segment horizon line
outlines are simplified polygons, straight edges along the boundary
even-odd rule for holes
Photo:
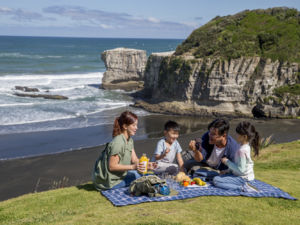
[[[36,35],[38,36],[26,35],[6,35],[0,34],[0,37],[22,37],[45,38],[78,38],[95,39],[152,39],[169,40],[184,40],[187,38],[164,38],[146,37],[92,37],[74,36],[42,36]]]

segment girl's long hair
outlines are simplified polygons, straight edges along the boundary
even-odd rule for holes
[[[259,154],[259,146],[260,138],[259,134],[256,130],[255,127],[250,123],[245,121],[239,123],[236,128],[236,132],[240,135],[246,135],[249,142],[254,151],[254,156],[258,156]]]
[[[120,116],[115,119],[113,128],[113,132],[112,136],[114,137],[121,134],[124,130],[123,125],[130,125],[134,123],[138,118],[137,115],[129,111],[124,111]]]

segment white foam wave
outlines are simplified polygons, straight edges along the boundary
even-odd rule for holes
[[[0,53],[0,57],[11,58],[24,58],[35,59],[52,58],[61,58],[64,56],[52,55],[32,55],[22,54],[17,52],[13,52],[11,53]]]
[[[23,103],[8,103],[0,104],[0,107],[11,107],[26,106],[33,106],[48,105],[53,105],[57,104],[57,103],[49,101],[45,102],[39,102]],[[11,95],[14,97],[15,97],[15,95]]]
[[[99,113],[110,110],[113,110],[118,108],[125,107],[129,105],[129,103],[110,103],[108,104],[102,105],[100,106],[104,106],[103,108],[90,112],[76,112],[75,114],[66,116],[60,116],[43,119],[31,120],[27,121],[11,122],[13,123],[6,122],[8,123],[2,122],[2,124],[0,125],[7,126],[17,125],[32,124],[41,123],[45,122],[49,122],[53,121],[71,119],[81,117],[86,117],[89,115],[91,115]],[[106,106],[111,106],[109,107],[105,107]],[[65,128],[68,129],[70,128]]]
[[[77,74],[66,74],[48,75],[15,75],[17,76],[10,75],[0,76],[0,81],[15,80],[37,80],[46,79],[57,80],[76,79],[86,79],[99,78],[100,81],[103,76],[103,72],[97,72],[95,73]]]
[[[24,121],[9,123],[5,123],[1,125],[5,126],[20,125],[28,124],[32,124],[44,122],[48,122],[52,121],[61,120],[67,119],[76,118],[76,116],[63,116],[65,117],[49,118],[40,120]]]
[[[71,58],[85,58],[87,56],[85,55],[75,55],[71,56]]]
[[[15,103],[11,104],[0,104],[0,107],[7,107],[22,106],[31,106],[36,104],[34,103]]]
[[[77,86],[64,88],[59,88],[51,89],[52,92],[59,91],[67,91],[76,89],[80,89],[85,88],[85,85],[81,85]]]

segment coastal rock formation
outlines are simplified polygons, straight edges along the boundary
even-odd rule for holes
[[[149,57],[147,61],[144,78],[144,94],[151,98],[153,91],[157,90],[158,80],[159,71],[162,60],[174,54],[174,51],[169,51],[171,52],[164,52],[156,53],[152,53]]]
[[[141,89],[143,86],[144,72],[147,60],[146,51],[142,50],[123,48],[118,48],[114,49],[105,51],[101,54],[101,59],[105,62],[106,71],[103,76],[102,83],[102,87],[105,89],[124,89],[128,91],[131,90]]]
[[[56,95],[42,94],[35,94],[19,93],[14,93],[14,95],[21,97],[25,97],[40,98],[50,99],[59,100],[64,100],[68,99],[68,97],[60,95]]]
[[[147,66],[149,71],[157,71],[152,73],[147,74],[145,84],[147,96],[150,97],[147,101],[138,101],[136,105],[150,111],[190,115],[217,115],[240,116],[252,116],[252,112],[255,116],[262,117],[296,117],[300,115],[300,98],[287,94],[283,96],[279,96],[275,94],[277,89],[286,85],[296,85],[300,69],[298,63],[281,63],[277,60],[273,62],[269,59],[265,60],[259,57],[243,57],[236,59],[228,60],[212,58],[202,59],[197,59],[191,56],[176,56],[172,56],[164,57],[160,66],[154,60],[152,65],[149,60]],[[147,76],[151,74],[152,79]],[[256,113],[260,110],[260,114]]]
[[[39,89],[37,88],[32,88],[25,86],[15,86],[15,89],[18,90],[26,92],[39,92]]]

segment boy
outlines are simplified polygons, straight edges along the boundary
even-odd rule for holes
[[[157,163],[157,168],[155,169],[155,173],[164,173],[175,174],[178,172],[178,168],[180,171],[184,171],[184,166],[183,160],[181,155],[182,149],[177,139],[179,135],[180,128],[178,124],[173,121],[169,121],[165,124],[164,129],[164,137],[160,140],[158,141],[156,149],[152,161],[156,161]],[[175,157],[177,161],[177,163],[174,163]]]

